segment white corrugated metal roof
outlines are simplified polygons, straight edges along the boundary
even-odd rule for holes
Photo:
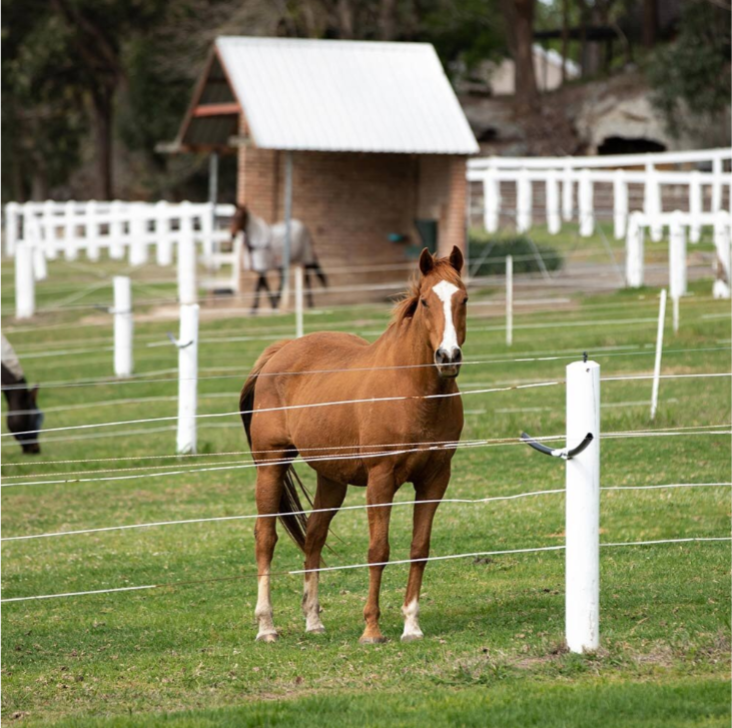
[[[458,154],[472,154],[479,151],[477,143],[432,45],[428,44],[241,37],[219,37],[216,42],[216,48],[234,92],[244,111],[255,144],[261,148],[328,151]]]

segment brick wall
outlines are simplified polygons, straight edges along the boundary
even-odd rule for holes
[[[439,251],[446,255],[455,244],[465,249],[465,157],[343,153],[293,152],[293,216],[303,221],[310,229],[321,264],[330,276],[333,287],[407,280],[408,270],[361,271],[362,267],[374,265],[388,266],[407,262],[406,244],[390,242],[389,235],[395,233],[409,235],[412,243],[419,243],[419,237],[413,223],[419,217],[439,219]],[[239,153],[238,200],[247,204],[253,212],[271,223],[284,218],[285,153],[244,146]],[[353,291],[339,298],[335,293],[318,299],[321,304],[343,300],[364,300],[385,297],[390,291],[375,294]],[[244,282],[245,291],[252,286],[248,280]]]

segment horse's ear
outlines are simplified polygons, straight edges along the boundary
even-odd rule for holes
[[[456,246],[454,245],[449,257],[449,261],[452,267],[459,273],[460,273],[463,267],[464,261],[464,257],[462,251]]]
[[[426,247],[422,251],[420,255],[419,262],[419,266],[421,273],[425,276],[433,269],[435,264],[434,259],[432,255]]]

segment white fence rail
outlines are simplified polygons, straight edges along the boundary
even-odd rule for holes
[[[732,174],[723,170],[725,162],[732,163],[732,149],[713,149],[689,152],[591,157],[566,157],[522,158],[494,157],[469,160],[467,181],[482,182],[484,191],[484,226],[490,232],[498,231],[501,212],[515,217],[517,230],[522,233],[529,229],[537,212],[533,187],[538,184],[544,185],[544,214],[550,233],[557,234],[561,228],[561,221],[577,220],[580,225],[580,235],[586,237],[593,234],[598,210],[595,202],[597,185],[606,185],[611,196],[615,238],[621,239],[625,236],[629,214],[633,211],[628,185],[642,185],[644,189],[642,211],[652,218],[651,232],[653,241],[661,240],[661,225],[654,219],[662,213],[663,186],[687,187],[689,213],[700,214],[704,208],[705,192],[709,200],[710,213],[715,213],[723,209],[724,187],[728,188],[728,199],[732,199]],[[501,196],[501,183],[515,184],[515,206],[511,209]],[[679,164],[709,167],[711,171],[658,169],[658,167]],[[699,242],[699,225],[691,230],[690,242]]]

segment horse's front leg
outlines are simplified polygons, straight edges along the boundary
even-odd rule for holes
[[[314,308],[314,303],[309,266],[304,266],[304,272],[305,286],[307,301],[308,308]]]
[[[322,550],[327,538],[330,523],[343,502],[347,491],[347,485],[331,480],[319,474],[314,504],[314,511],[323,510],[311,514],[308,519],[305,544],[305,552],[306,556],[304,567],[307,570],[319,569]],[[306,631],[312,633],[324,633],[325,629],[320,618],[319,587],[319,571],[312,571],[305,574],[302,606],[304,615],[306,619]]]
[[[396,488],[393,474],[390,470],[386,472],[372,472],[369,476],[367,488],[368,518],[370,534],[370,544],[368,553],[369,569],[369,593],[364,611],[365,629],[359,641],[363,643],[379,643],[387,641],[380,631],[379,622],[380,615],[379,600],[380,588],[384,562],[388,561],[390,552],[389,541],[389,526],[391,506]]]
[[[413,527],[413,536],[410,554],[410,559],[415,560],[411,565],[404,603],[402,610],[405,620],[404,631],[400,640],[406,642],[421,639],[423,635],[418,623],[420,593],[426,561],[419,559],[426,559],[429,555],[431,534],[434,516],[440,501],[443,497],[450,479],[450,466],[448,462],[447,466],[433,474],[428,480],[415,482],[416,501],[425,501],[414,506]]]

